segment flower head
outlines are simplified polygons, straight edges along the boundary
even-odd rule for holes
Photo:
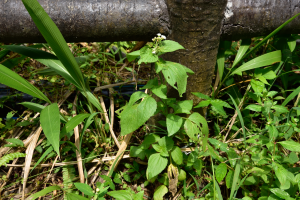
[[[152,54],[156,54],[156,51],[154,50],[153,49]]]
[[[159,33],[156,35],[159,37],[162,35]]]
[[[166,36],[162,35],[161,34],[161,38],[165,40],[166,40]]]

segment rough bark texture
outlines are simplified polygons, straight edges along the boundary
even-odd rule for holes
[[[56,24],[68,42],[127,41],[149,40],[159,32],[167,35],[169,23],[167,8],[164,0],[75,0],[40,0],[38,1]],[[21,0],[0,0],[0,42],[36,42],[45,42],[35,25],[31,19]]]
[[[193,95],[191,92],[200,92],[206,94],[210,94],[210,86],[212,82],[213,73],[216,62],[220,36],[221,27],[221,23],[224,16],[224,11],[226,6],[227,0],[167,0],[168,7],[171,23],[172,24],[170,34],[168,38],[176,41],[185,47],[185,50],[177,51],[171,54],[166,54],[165,59],[180,63],[181,64],[186,66],[194,71],[195,75],[189,75],[186,95],[184,99],[194,100],[194,104],[199,103],[199,98]],[[174,97],[179,93],[173,90],[169,90],[169,96]]]
[[[228,0],[226,8],[222,31],[222,39],[235,40],[245,38],[249,38],[257,36],[262,36],[267,35],[277,28],[282,24],[293,16],[300,12],[300,0]],[[290,33],[300,33],[300,18],[298,17],[289,24],[279,33],[283,34]]]

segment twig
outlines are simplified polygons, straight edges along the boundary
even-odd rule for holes
[[[123,82],[119,83],[111,84],[103,86],[97,87],[94,89],[94,92],[97,92],[104,89],[112,88],[117,86],[129,84],[134,82],[136,81],[126,81],[128,82]],[[139,80],[139,82],[147,82],[147,80]]]

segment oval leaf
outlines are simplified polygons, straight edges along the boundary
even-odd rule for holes
[[[168,114],[167,116],[166,123],[168,132],[168,136],[171,136],[175,134],[180,128],[183,122],[183,119],[179,116],[172,114]]]
[[[277,142],[279,143],[285,148],[291,151],[300,152],[300,144],[296,142],[292,141],[283,141],[281,142]]]
[[[168,158],[167,158],[160,156],[160,153],[156,153],[151,155],[148,162],[147,175],[148,180],[149,180],[157,175],[163,171],[166,167],[168,162]]]

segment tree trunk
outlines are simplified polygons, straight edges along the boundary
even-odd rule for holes
[[[169,22],[167,8],[164,0],[125,0],[127,1],[114,0],[39,0],[39,2],[58,27],[68,42],[90,42],[127,41],[148,41],[159,32],[166,35],[168,34]],[[11,43],[9,42],[25,43],[32,43],[45,42],[42,36],[31,19],[21,0],[0,0],[0,42]]]
[[[200,92],[208,95],[211,91],[212,79],[218,51],[222,20],[224,16],[224,11],[226,6],[227,0],[167,0],[168,9],[172,26],[168,38],[179,42],[186,49],[184,50],[177,51],[171,54],[166,54],[165,59],[180,63],[181,64],[186,66],[196,73],[193,75],[189,75],[187,89],[184,99],[194,100],[194,104],[199,103],[199,98],[192,94],[192,92]],[[174,97],[178,96],[178,92],[173,89],[170,89],[167,96]]]

